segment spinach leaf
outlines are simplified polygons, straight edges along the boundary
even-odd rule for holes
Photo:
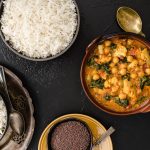
[[[103,89],[104,88],[104,84],[105,80],[101,78],[97,80],[92,80],[90,84],[90,87],[93,88],[98,87],[96,88]]]
[[[150,76],[144,76],[144,77],[140,79],[140,88],[143,89],[145,85],[146,86],[150,86]]]
[[[125,74],[127,75],[122,76],[123,81],[124,80],[127,79],[129,82],[130,78],[130,73]]]
[[[143,96],[142,96],[137,100],[136,104],[142,104],[146,99],[147,101],[147,97]]]
[[[87,64],[88,66],[92,66],[96,64],[95,60],[93,59],[98,58],[98,55],[94,55],[88,59]]]
[[[119,106],[126,107],[129,105],[129,100],[127,99],[121,99],[118,97],[115,98],[115,104],[116,102]]]
[[[150,76],[146,78],[148,79],[147,80],[145,84],[146,86],[150,86]]]
[[[104,96],[104,98],[106,101],[110,101],[112,97],[111,95],[107,94]]]
[[[119,61],[123,62],[121,63],[127,63],[127,57],[125,57]]]
[[[106,64],[102,64],[101,68],[108,74],[110,74],[111,73],[109,65],[111,63],[104,63]]]
[[[131,50],[132,46],[128,45],[126,48],[127,50]]]
[[[111,43],[110,48],[113,50],[117,48],[117,44],[113,43]]]
[[[111,63],[105,63],[103,64],[96,64],[93,66],[97,69],[95,70],[100,70],[100,69],[104,70],[107,74],[110,74],[111,73],[109,65]]]
[[[100,70],[101,68],[101,64],[94,64],[94,67],[97,69],[95,70]]]

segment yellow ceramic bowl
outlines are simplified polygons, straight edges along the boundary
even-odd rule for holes
[[[59,122],[65,119],[74,118],[78,119],[84,122],[88,125],[92,132],[93,136],[93,142],[99,138],[102,134],[106,132],[106,130],[102,124],[96,120],[88,116],[80,114],[69,114],[58,118],[49,124],[44,131],[41,136],[38,147],[38,150],[48,150],[48,146],[47,141],[49,132],[54,125]],[[113,150],[113,147],[112,142],[110,137],[109,137],[103,141],[100,145],[94,148],[94,150]]]

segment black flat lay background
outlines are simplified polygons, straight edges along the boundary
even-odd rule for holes
[[[116,132],[112,135],[112,139],[114,150],[150,150],[150,113],[133,115],[131,116],[121,117],[109,115],[95,107],[86,97],[83,91],[80,81],[80,68],[83,56],[84,56],[86,47],[92,40],[94,38],[99,35],[104,34],[103,31],[109,26],[112,26],[105,34],[122,32],[115,21],[116,10],[120,6],[129,6],[138,11],[142,18],[143,22],[143,31],[146,35],[146,39],[150,41],[150,0],[76,0],[79,7],[81,18],[81,22],[79,34],[74,44],[65,54],[58,58],[54,60],[45,62],[34,62],[26,60],[17,56],[7,48],[0,38],[0,64],[1,64],[10,69],[21,79],[24,85],[28,90],[32,98],[35,110],[35,117],[36,123],[34,135],[28,150],[37,150],[38,146],[39,139],[44,128],[53,120],[62,115],[70,113],[79,113],[88,115],[98,120],[107,128],[112,125],[116,128]]]

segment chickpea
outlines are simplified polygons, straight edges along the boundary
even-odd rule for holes
[[[110,91],[111,96],[116,96],[116,93],[111,91],[111,93]]]
[[[132,56],[128,56],[127,59],[128,62],[132,62],[133,61],[133,57]]]
[[[116,84],[118,81],[117,77],[113,77],[111,80],[112,85],[113,84]]]
[[[113,58],[109,56],[105,56],[103,55],[100,60],[102,62],[100,63],[105,63],[110,61],[110,60]]]
[[[134,99],[133,97],[130,101],[131,106],[132,105],[135,105],[136,101],[135,97]]]
[[[133,42],[133,40],[129,39],[127,41],[128,46],[129,44],[130,46]]]
[[[87,75],[86,79],[87,81],[91,81],[91,76],[89,75]]]
[[[106,47],[110,46],[111,45],[111,41],[107,40],[108,41],[104,41],[106,42],[104,43]]]
[[[143,77],[144,76],[144,72],[142,71],[141,70],[138,74],[139,77]]]
[[[124,68],[120,70],[120,74],[123,75],[125,75],[127,73],[126,68],[125,70]]]
[[[133,69],[137,72],[140,70],[139,67],[136,67]]]
[[[94,74],[93,76],[93,80],[98,80],[100,78],[98,74]]]
[[[97,72],[98,71],[94,70],[92,71],[92,75],[97,74]]]
[[[119,58],[118,57],[114,57],[113,59],[113,63],[116,64],[119,62]]]
[[[108,81],[105,81],[104,86],[106,88],[110,87],[110,85]]]
[[[118,86],[113,86],[112,88],[112,92],[117,92],[119,88]]]
[[[106,62],[110,62],[112,58],[111,56],[107,57],[106,58]]]
[[[150,68],[148,68],[144,71],[149,75],[150,75]]]
[[[121,64],[119,65],[120,69],[127,68],[127,64],[125,63],[126,64]]]
[[[97,88],[93,88],[93,91],[96,93],[98,93],[99,89]]]
[[[138,65],[138,62],[135,58],[132,62],[135,66]]]
[[[146,63],[142,60],[139,60],[139,65],[144,65]]]
[[[137,76],[137,74],[135,73],[133,73],[130,75],[132,79],[135,79]]]
[[[137,90],[137,94],[140,94],[142,90],[139,88]]]
[[[140,69],[143,69],[143,66],[139,66]]]
[[[110,67],[114,67],[115,65],[116,64],[112,63],[111,62]]]
[[[133,68],[137,66],[138,65],[138,61],[134,59],[128,66],[129,68]]]
[[[119,95],[119,98],[122,99],[126,99],[127,95],[125,93],[121,92]]]
[[[114,101],[112,100],[108,101],[111,103],[114,103]]]
[[[105,93],[104,92],[102,89],[98,89],[97,92],[100,96],[101,95]]]
[[[104,54],[107,55],[111,52],[110,51],[109,48],[105,48],[104,50]]]
[[[112,68],[112,73],[115,74],[118,72],[117,68],[115,67]]]

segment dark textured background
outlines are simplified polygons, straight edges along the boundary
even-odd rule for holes
[[[150,113],[144,114],[140,114],[132,116],[122,117],[112,116],[101,111],[91,104],[86,97],[82,89],[80,82],[80,74],[79,76],[81,62],[83,57],[85,53],[85,49],[88,44],[93,38],[102,33],[104,29],[108,26],[112,24],[111,28],[108,33],[121,32],[120,28],[118,27],[117,23],[111,24],[114,20],[116,11],[119,6],[129,6],[137,10],[142,17],[143,23],[143,31],[146,35],[146,39],[150,40],[150,18],[149,20],[150,12],[150,0],[77,0],[79,7],[81,15],[81,24],[80,31],[78,37],[76,41],[69,51],[62,56],[54,60],[46,62],[33,62],[22,59],[17,56],[8,50],[0,38],[0,64],[5,66],[12,70],[15,74],[19,76],[25,86],[28,90],[33,100],[35,111],[36,126],[33,138],[28,150],[37,150],[38,142],[41,134],[45,127],[55,118],[68,113],[81,113],[89,115],[97,119],[107,128],[112,125],[117,129],[116,133],[112,135],[112,139],[114,147],[114,150],[150,150],[150,141],[149,143],[150,131],[149,129],[150,125]]]

